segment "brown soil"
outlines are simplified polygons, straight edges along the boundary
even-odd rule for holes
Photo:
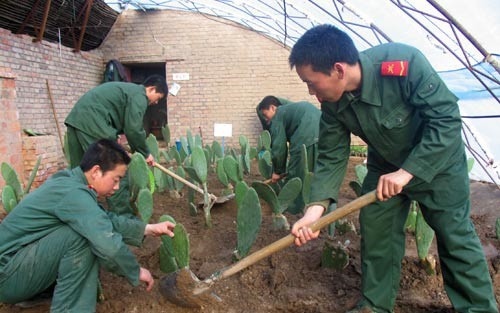
[[[132,287],[123,278],[104,272],[101,277],[106,299],[97,305],[97,312],[118,313],[128,312],[149,313],[227,312],[231,313],[258,312],[301,312],[344,312],[355,305],[360,296],[360,275],[359,236],[355,231],[335,236],[333,243],[351,241],[347,247],[350,257],[348,266],[340,271],[319,266],[322,249],[329,236],[323,231],[319,239],[299,248],[292,246],[281,251],[214,285],[211,289],[221,301],[214,300],[200,309],[181,308],[165,300],[158,291],[159,279],[165,275],[159,269],[158,247],[161,241],[157,238],[146,238],[142,248],[133,248],[141,265],[151,270],[157,282],[152,292],[146,292],[143,287]],[[189,214],[187,198],[174,199],[166,192],[155,196],[155,212],[151,220],[155,221],[163,214],[169,214],[184,225],[190,235],[190,268],[198,278],[203,279],[233,263],[233,252],[236,246],[236,205],[234,200],[214,206],[212,210],[213,228],[205,227],[202,210],[195,217]],[[402,279],[395,309],[395,313],[453,312],[444,290],[438,267],[438,275],[428,276],[420,266],[416,254],[415,243],[409,234],[407,242],[407,252],[403,262]],[[495,221],[500,215],[498,209],[500,190],[494,185],[471,181],[472,217],[488,259],[497,299],[500,300],[500,243],[495,234]],[[271,230],[271,219],[269,207],[262,202],[263,221],[259,235],[253,246],[252,252],[285,236],[288,232]],[[48,304],[26,310],[10,305],[0,304],[0,313],[14,312],[39,313],[48,311]],[[340,191],[340,206],[356,198],[346,183]],[[362,162],[362,158],[352,157],[345,183],[354,180],[353,166]],[[209,188],[212,193],[219,194],[222,187],[214,176],[209,179]],[[255,166],[253,172],[245,181],[250,182],[261,179]],[[357,214],[353,213],[345,219],[358,227]],[[299,216],[287,215],[291,225]],[[436,249],[432,246],[431,253],[437,257]]]

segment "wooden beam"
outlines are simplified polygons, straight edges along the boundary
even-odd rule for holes
[[[51,0],[47,0],[45,4],[45,8],[43,18],[40,26],[40,30],[36,39],[34,42],[39,42],[43,40],[46,26],[48,18],[51,5]]]
[[[79,52],[81,49],[81,45],[82,47],[83,40],[86,30],[86,28],[90,14],[92,8],[93,0],[87,0],[85,6],[85,16],[81,27],[80,36],[78,41],[75,47],[75,52]]]

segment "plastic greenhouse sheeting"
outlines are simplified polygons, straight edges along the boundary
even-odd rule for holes
[[[317,0],[313,1],[293,0],[253,0],[249,1],[235,0],[179,0],[175,1],[163,0],[104,0],[117,11],[128,9],[144,10],[163,9],[189,11],[219,17],[233,21],[261,34],[275,39],[290,48],[305,31],[313,26],[326,23],[332,24],[346,31],[353,39],[358,49],[362,50],[381,43],[392,41],[410,44],[420,49],[429,59],[452,90],[460,98],[459,102],[464,124],[464,140],[467,146],[469,155],[476,160],[471,174],[471,178],[500,184],[500,106],[500,71],[499,67],[500,41],[500,0]]]

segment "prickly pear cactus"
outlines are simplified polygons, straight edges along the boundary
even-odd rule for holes
[[[302,182],[300,178],[294,177],[286,182],[286,183],[283,187],[278,195],[278,201],[280,204],[280,212],[276,213],[283,213],[288,207],[297,197],[301,193],[302,189]]]
[[[235,252],[236,259],[239,259],[247,255],[259,232],[262,221],[261,207],[257,193],[253,188],[249,188],[239,206],[238,205],[237,220],[237,248]]]
[[[500,218],[497,218],[496,223],[496,233],[497,239],[500,239]]]
[[[143,222],[148,223],[152,215],[153,211],[153,200],[152,193],[147,189],[144,188],[139,191],[138,196],[136,202],[136,206],[139,214]]]
[[[160,155],[158,142],[155,136],[151,133],[150,133],[146,139],[146,145],[151,153],[155,160],[159,160]]]
[[[132,156],[128,167],[128,171],[129,183],[131,191],[136,198],[139,191],[144,188],[148,189],[150,181],[149,174],[149,169],[146,162],[144,157],[139,153],[135,152]]]
[[[250,148],[248,143],[248,139],[244,135],[240,135],[239,140],[240,145],[241,149],[241,153],[240,157],[241,163],[241,167],[243,171],[245,174],[249,174],[251,165],[250,164]]]
[[[182,224],[176,224],[175,228],[174,228],[173,247],[174,256],[178,264],[179,268],[189,267],[189,255],[190,257],[189,251],[190,247],[189,240],[189,236],[186,230]]]
[[[239,207],[242,205],[243,199],[244,199],[249,188],[245,181],[241,181],[237,183],[235,189],[235,197],[238,208]]]
[[[415,233],[416,228],[416,224],[418,212],[418,205],[416,201],[412,201],[410,206],[410,210],[407,219],[405,223],[405,228],[407,232],[411,233]]]
[[[18,203],[15,191],[12,186],[8,185],[5,185],[2,191],[2,200],[3,206],[6,212],[10,213]]]
[[[174,159],[179,167],[182,163],[182,160],[179,152],[175,146],[171,146],[168,152],[169,158],[169,159]]]
[[[261,133],[258,140],[258,149],[261,150],[270,150],[271,144],[271,136],[269,131],[265,130],[261,132]]]
[[[214,154],[215,158],[220,159],[224,157],[222,147],[218,141],[213,141],[212,144],[212,150]]]
[[[16,172],[10,164],[3,162],[2,162],[1,166],[1,170],[2,176],[4,179],[7,185],[11,186],[14,192],[16,199],[18,203],[22,198],[24,196],[24,192],[19,178]]]
[[[242,180],[242,176],[241,178],[240,175],[239,163],[233,156],[229,155],[228,155],[224,157],[223,162],[223,166],[226,173],[229,178],[232,182],[236,184],[237,182]]]
[[[168,124],[165,124],[161,129],[162,136],[164,141],[165,141],[167,147],[169,147],[170,146],[171,136],[170,130]]]
[[[267,150],[265,150],[261,155],[258,160],[258,166],[260,174],[266,179],[268,179],[272,176],[273,170],[272,164],[271,153]]]
[[[416,241],[418,256],[420,260],[428,274],[435,274],[435,262],[431,256],[430,257],[428,253],[434,237],[434,231],[430,227],[425,221],[420,208],[419,208],[417,213],[415,233]]]
[[[355,172],[357,179],[358,180],[349,182],[349,185],[358,197],[361,196],[361,188],[364,180],[367,174],[367,169],[366,165],[362,164],[359,164],[355,166]]]
[[[159,250],[160,266],[160,270],[165,273],[169,273],[177,271],[179,268],[175,255],[173,245],[173,238],[166,235],[161,235],[161,244]],[[159,220],[159,222],[169,221],[173,223],[176,223],[172,216],[166,215],[162,215]]]

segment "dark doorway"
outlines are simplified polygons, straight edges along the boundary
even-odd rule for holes
[[[144,128],[146,132],[146,135],[153,133],[157,139],[163,139],[160,129],[168,123],[167,102],[166,98],[157,104],[152,106],[149,106],[144,117]],[[130,72],[131,81],[140,84],[150,75],[160,75],[166,78],[166,65],[164,61],[159,63],[138,63],[124,64]]]

